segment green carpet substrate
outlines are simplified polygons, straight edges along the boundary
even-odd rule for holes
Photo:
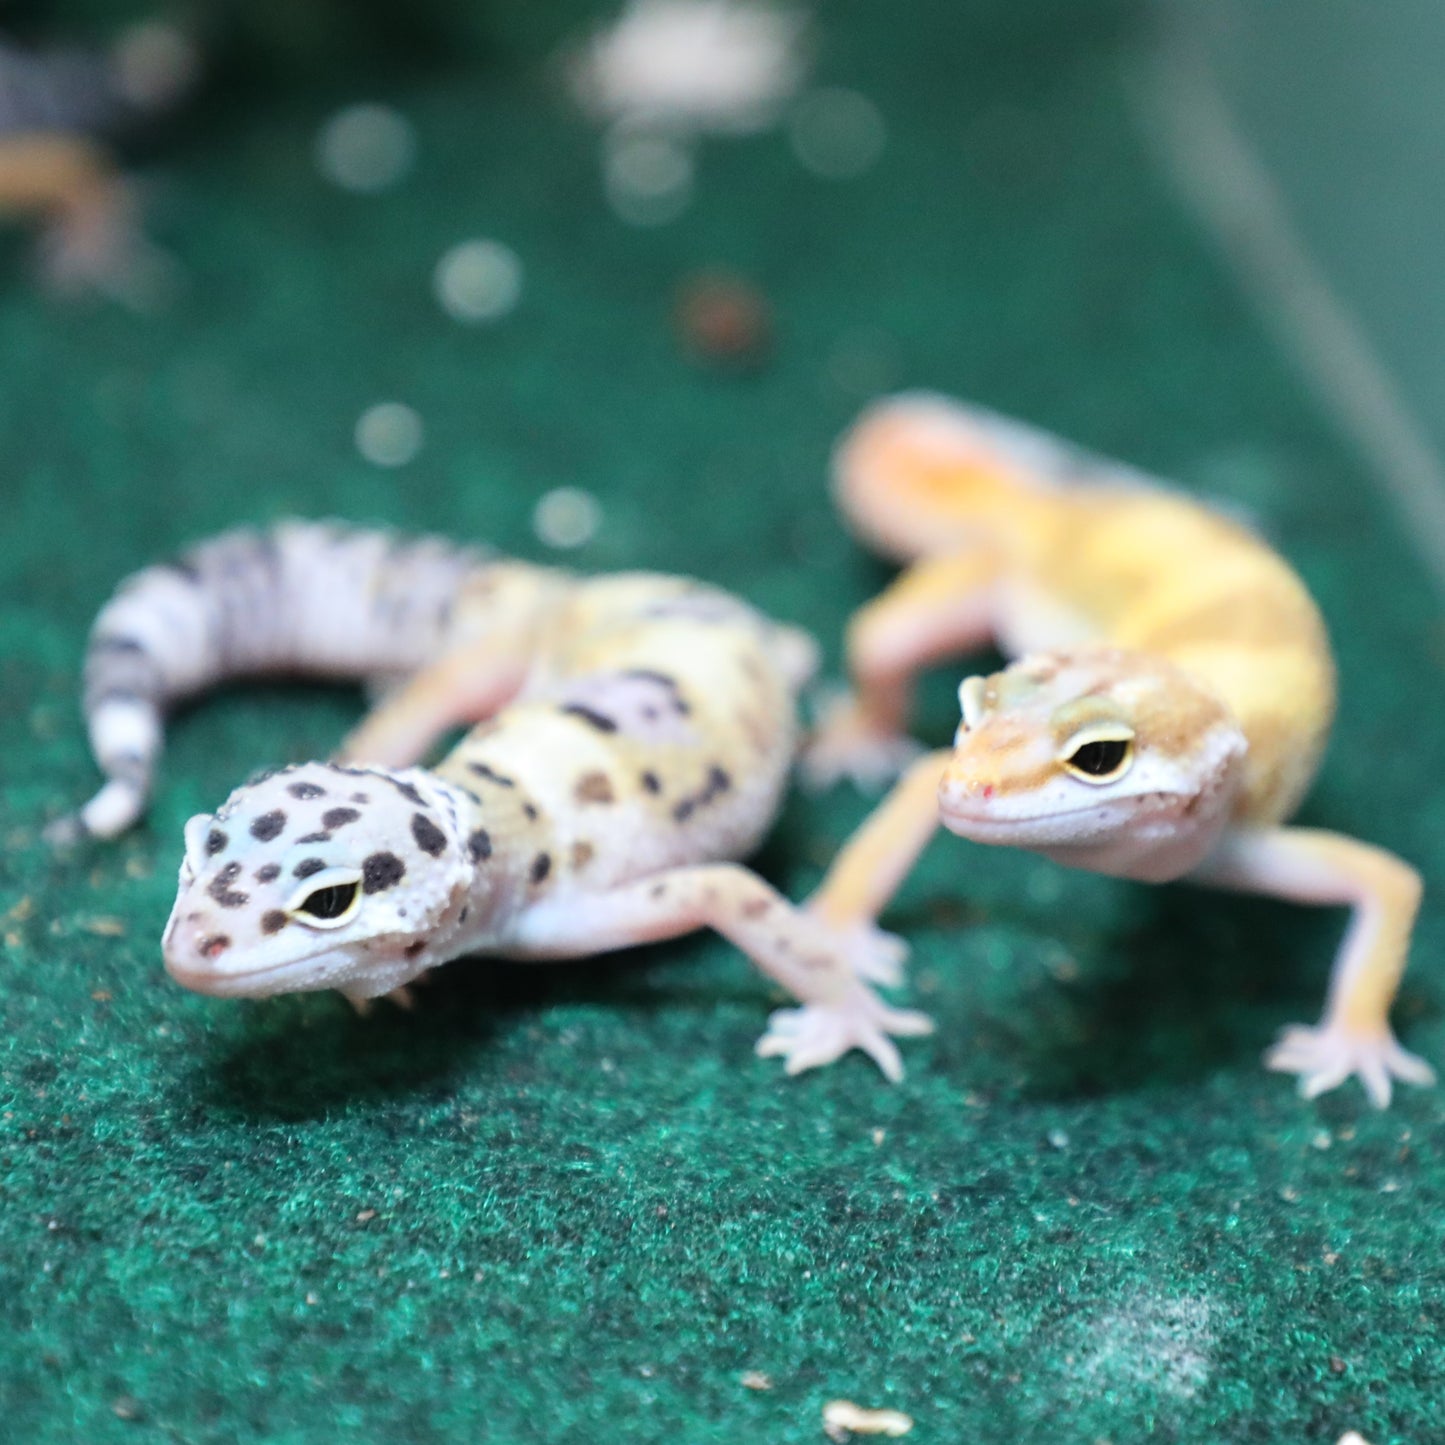
[[[48,300],[31,284],[18,238],[0,248],[0,752],[4,813],[0,853],[0,1438],[19,1441],[815,1442],[828,1399],[906,1410],[923,1442],[1332,1442],[1352,1427],[1376,1445],[1443,1439],[1441,1091],[1406,1090],[1378,1115],[1353,1084],[1312,1105],[1259,1062],[1277,1028],[1316,1016],[1343,917],[1181,888],[1152,890],[939,839],[887,918],[914,946],[907,997],[937,1015],[938,1034],[903,1046],[909,1077],[891,1089],[861,1055],[795,1081],[751,1052],[777,997],[738,953],[710,936],[561,968],[457,963],[406,1013],[357,1018],[333,995],[241,1004],[186,995],[161,973],[157,940],[171,900],[182,824],[260,766],[325,755],[363,706],[351,691],[275,685],[226,691],[177,718],[151,817],[125,840],[54,855],[39,829],[95,786],[75,700],[86,625],[119,578],[184,542],[238,522],[324,514],[477,538],[538,558],[531,508],[554,485],[585,486],[602,502],[602,529],[567,561],[592,570],[646,565],[715,579],[818,634],[836,674],[844,618],[889,576],[842,534],[824,492],[829,445],[874,390],[929,385],[1018,413],[1247,511],[1300,569],[1328,615],[1343,676],[1341,718],[1304,818],[1399,849],[1431,882],[1397,1019],[1407,1045],[1444,1064],[1445,687],[1440,610],[1402,530],[1175,205],[1133,124],[1122,79],[1138,16],[1127,8],[838,2],[820,11],[815,76],[873,97],[889,129],[879,165],[847,182],[802,171],[780,132],[701,144],[694,204],[671,225],[633,229],[611,214],[600,184],[596,133],[561,97],[548,56],[595,8],[488,5],[447,60],[394,66],[376,53],[218,94],[145,158],[152,231],[185,268],[184,292],[160,315]],[[751,372],[698,366],[680,351],[672,320],[678,286],[716,266],[751,277],[772,308],[772,353]],[[339,104],[377,97],[417,125],[416,170],[384,196],[345,195],[315,174],[313,135]],[[433,302],[430,272],[446,247],[478,234],[510,244],[526,265],[523,304],[495,327],[460,327]],[[790,801],[759,865],[789,895],[805,896],[868,802],[842,789]],[[413,405],[427,428],[417,460],[388,472],[356,455],[354,421],[381,399]],[[919,731],[948,738],[955,669],[929,684]]]

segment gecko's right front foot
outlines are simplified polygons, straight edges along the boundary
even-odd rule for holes
[[[875,792],[895,780],[923,750],[922,745],[906,735],[882,730],[868,718],[852,694],[844,692],[823,700],[817,708],[817,726],[802,755],[801,770],[804,781],[811,788],[819,791],[846,777],[864,791]]]
[[[1357,1075],[1375,1107],[1384,1108],[1390,1103],[1393,1078],[1421,1086],[1435,1083],[1435,1072],[1427,1062],[1403,1048],[1389,1029],[1364,1034],[1327,1021],[1316,1027],[1297,1025],[1286,1028],[1264,1058],[1267,1068],[1299,1075],[1299,1093],[1311,1099],[1340,1085],[1352,1075]]]
[[[836,1002],[807,1004],[774,1012],[770,1018],[768,1031],[758,1040],[755,1050],[759,1057],[783,1057],[787,1074],[792,1075],[833,1062],[855,1047],[869,1055],[892,1083],[900,1082],[904,1072],[901,1057],[891,1036],[920,1036],[933,1032],[934,1021],[924,1012],[893,1009],[860,981]]]

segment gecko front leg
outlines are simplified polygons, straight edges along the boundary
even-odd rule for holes
[[[1289,1026],[1265,1057],[1269,1068],[1300,1075],[1300,1091],[1308,1098],[1335,1088],[1352,1074],[1358,1075],[1374,1105],[1384,1107],[1391,1101],[1392,1077],[1423,1086],[1435,1081],[1431,1066],[1398,1045],[1388,1018],[1405,964],[1411,931],[1421,896],[1421,881],[1415,870],[1392,854],[1341,835],[1300,828],[1239,829],[1226,834],[1216,851],[1190,877],[1195,881],[1307,903],[1347,905],[1354,913],[1334,965],[1323,1016],[1318,1026]]]
[[[948,750],[937,750],[918,759],[845,844],[806,907],[832,928],[843,930],[871,926],[891,900],[939,826],[938,788],[952,755]]]
[[[907,570],[889,589],[858,612],[848,626],[846,664],[857,693],[847,693],[827,704],[802,762],[809,783],[821,787],[845,775],[864,785],[877,785],[893,778],[920,750],[907,734],[915,677],[928,666],[985,644],[992,638],[996,607],[993,587],[1000,573],[1001,561],[990,549],[924,559]]]
[[[514,937],[520,956],[544,958],[594,954],[670,938],[710,926],[744,952],[768,976],[799,999],[802,1007],[776,1011],[756,1049],[760,1056],[782,1056],[790,1075],[831,1062],[856,1046],[869,1054],[892,1082],[903,1078],[902,1060],[890,1037],[931,1033],[933,1022],[925,1013],[890,1008],[863,980],[895,976],[906,948],[900,940],[872,929],[832,930],[819,918],[797,909],[750,870],[732,862],[681,867],[594,896],[572,894],[529,909]]]
[[[345,739],[338,754],[339,760],[392,767],[405,767],[420,762],[440,738],[457,725],[479,721],[500,709],[514,696],[525,676],[529,654],[521,647],[488,638],[449,653],[387,695]]]

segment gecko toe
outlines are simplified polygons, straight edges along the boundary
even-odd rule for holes
[[[1292,1026],[1282,1032],[1278,1041],[1265,1055],[1266,1066],[1274,1071],[1299,1074],[1299,1092],[1310,1100],[1334,1089],[1353,1076],[1358,1077],[1372,1105],[1385,1109],[1392,1100],[1394,1079],[1418,1085],[1433,1084],[1436,1075],[1430,1065],[1402,1048],[1388,1029],[1366,1032],[1354,1031],[1337,1024],[1326,1023],[1316,1027]]]
[[[831,1063],[855,1047],[868,1054],[891,1083],[903,1078],[903,1061],[891,1036],[918,1036],[932,1031],[933,1021],[924,1013],[890,1008],[869,989],[859,982],[844,998],[828,1003],[815,1003],[777,1011],[770,1017],[768,1030],[754,1047],[758,1057],[783,1057],[788,1075]]]

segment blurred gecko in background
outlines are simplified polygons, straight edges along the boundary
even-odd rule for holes
[[[855,532],[883,554],[912,563],[896,583],[852,619],[847,658],[856,693],[827,715],[806,761],[814,781],[892,776],[905,760],[912,682],[924,667],[993,642],[1017,661],[994,676],[965,679],[954,747],[919,759],[841,853],[812,906],[838,928],[873,923],[939,824],[975,842],[1027,848],[1070,866],[1153,883],[1176,879],[1353,910],[1319,1025],[1289,1027],[1265,1057],[1269,1068],[1299,1074],[1302,1092],[1312,1097],[1358,1074],[1374,1104],[1388,1104],[1392,1078],[1430,1084],[1434,1071],[1398,1045],[1387,1018],[1403,971],[1422,888],[1417,872],[1393,854],[1340,834],[1285,825],[1313,780],[1335,707],[1334,667],[1317,607],[1288,565],[1249,531],[1158,482],[983,409],[920,393],[882,401],[867,411],[836,450],[835,496]]]
[[[42,226],[40,264],[43,280],[62,293],[93,292],[142,308],[163,297],[172,282],[173,263],[144,236],[135,187],[117,168],[112,143],[174,105],[192,87],[198,63],[195,51],[180,31],[158,21],[126,28],[110,51],[23,45],[0,30],[0,217]]]
[[[398,990],[433,966],[472,953],[541,960],[589,956],[713,927],[802,1003],[776,1013],[757,1049],[799,1072],[861,1047],[895,1080],[902,1069],[891,1035],[927,1032],[925,1016],[889,1008],[868,984],[896,981],[903,946],[870,926],[836,932],[734,861],[754,850],[775,817],[797,747],[796,696],[816,664],[813,640],[715,588],[682,578],[636,573],[588,579],[428,538],[412,539],[330,523],[293,522],[224,534],[130,578],[97,616],[87,650],[84,705],[93,751],[108,781],[79,815],[51,828],[52,837],[115,836],[140,817],[153,781],[166,705],[226,679],[273,672],[365,679],[386,695],[333,760],[286,768],[239,787],[218,810],[188,822],[178,895],[161,946],[176,981],[203,993],[242,997],[336,988],[357,1003]],[[460,724],[477,724],[433,771],[415,766],[444,735]]]

